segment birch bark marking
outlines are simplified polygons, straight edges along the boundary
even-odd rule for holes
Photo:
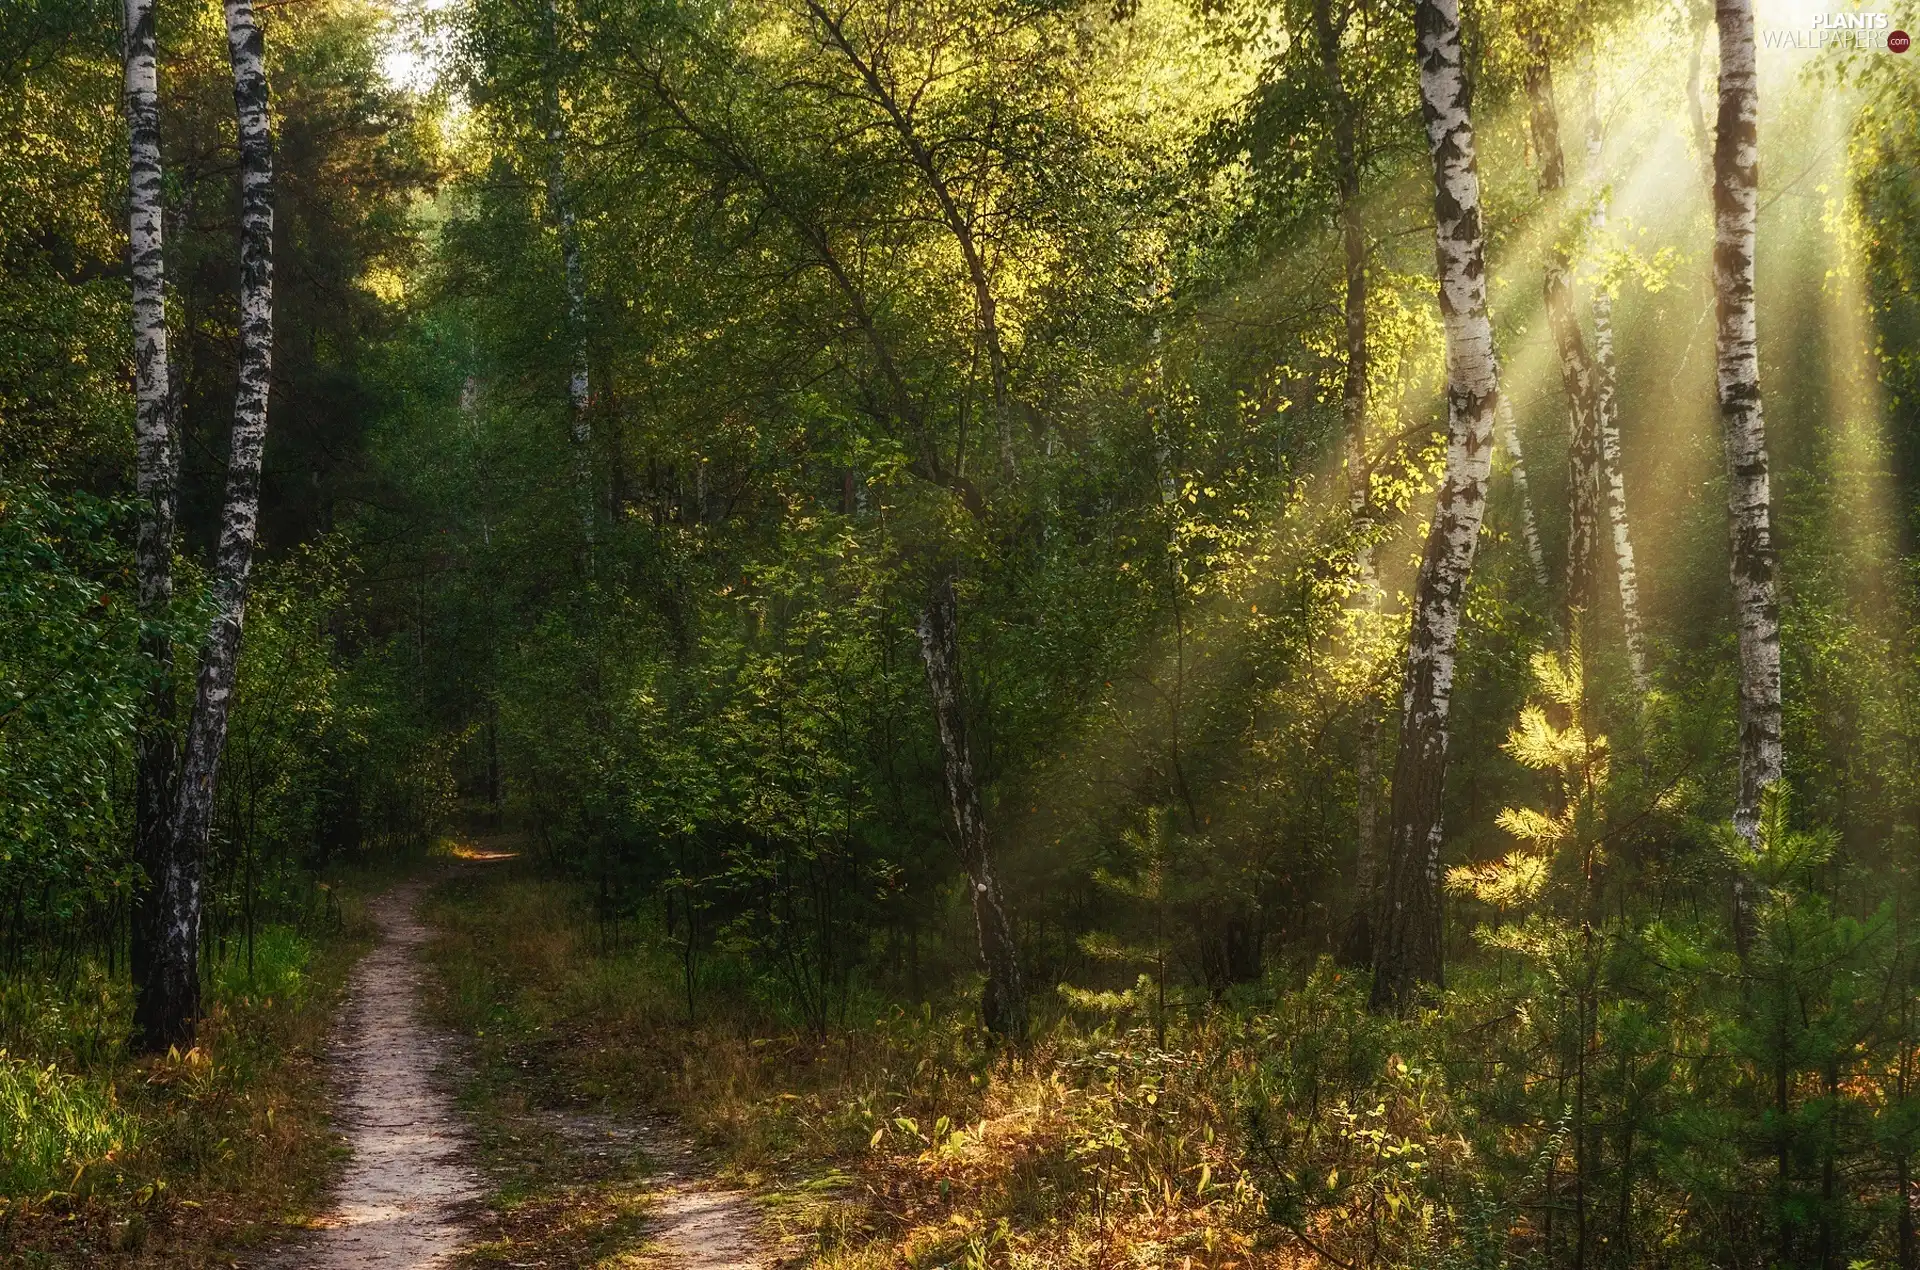
[[[1403,692],[1403,719],[1395,769],[1387,885],[1376,938],[1372,1005],[1395,1009],[1411,1003],[1423,984],[1443,984],[1440,871],[1441,795],[1446,767],[1450,700],[1466,588],[1483,522],[1498,385],[1486,296],[1481,206],[1468,83],[1463,72],[1458,0],[1420,0],[1416,7],[1417,51],[1423,111],[1434,169],[1437,273],[1447,351],[1449,445],[1445,472],[1415,591]]]
[[[918,621],[918,632],[943,754],[945,784],[968,884],[986,978],[982,1002],[983,1021],[990,1032],[1017,1040],[1024,1036],[1027,1025],[1027,1007],[1015,940],[993,865],[981,798],[967,739],[959,660],[957,600],[951,575],[936,581],[928,605]]]
[[[1775,553],[1771,537],[1769,467],[1762,414],[1754,292],[1758,179],[1756,51],[1751,0],[1718,0],[1716,12],[1721,60],[1717,130],[1714,153],[1717,386],[1729,479],[1730,571],[1734,594],[1740,665],[1740,779],[1734,826],[1751,843],[1757,834],[1762,792],[1782,776],[1781,681],[1778,609],[1774,591]],[[1751,924],[1748,880],[1736,876],[1735,935],[1744,951]]]
[[[200,873],[211,824],[218,768],[226,735],[257,528],[260,475],[267,430],[273,334],[273,196],[272,147],[263,43],[249,0],[225,0],[225,17],[233,75],[242,177],[240,252],[240,354],[224,505],[211,582],[215,611],[204,645],[179,782],[173,832],[174,865],[161,892],[162,940],[154,980],[162,998],[152,1016],[172,1045],[193,1041],[199,1001],[197,956],[200,916]]]
[[[130,177],[129,242],[135,370],[135,484],[140,507],[136,544],[137,592],[142,623],[141,651],[153,664],[137,725],[134,856],[147,878],[136,897],[130,940],[130,970],[139,1000],[145,1005],[159,932],[160,897],[171,856],[174,759],[172,670],[174,653],[162,625],[172,598],[171,549],[173,536],[176,459],[172,430],[168,338],[165,324],[162,183],[154,0],[125,0],[123,41],[124,107],[128,124]],[[154,1034],[141,1013],[135,1019],[142,1046],[153,1048]]]
[[[1617,371],[1611,323],[1611,295],[1603,279],[1596,280],[1591,301],[1594,327],[1595,403],[1600,445],[1600,461],[1625,638],[1633,682],[1643,698],[1649,687],[1644,633],[1639,604],[1636,560],[1631,538],[1623,476],[1618,419]],[[1597,192],[1589,226],[1596,238],[1604,234],[1608,222],[1603,165],[1603,139],[1597,103],[1590,102],[1587,124],[1587,144],[1590,173]]]
[[[1563,207],[1566,165],[1560,138],[1550,62],[1544,40],[1529,40],[1530,55],[1524,78],[1529,101],[1530,129],[1539,169],[1538,181],[1551,236],[1547,242],[1543,285],[1545,306],[1570,410],[1571,440],[1569,455],[1570,503],[1566,602],[1569,613],[1568,633],[1573,634],[1572,615],[1590,606],[1598,556],[1601,497],[1600,454],[1594,365],[1583,338],[1574,304],[1571,258],[1564,241]]]
[[[1530,492],[1530,485],[1520,436],[1509,398],[1503,392],[1498,399],[1497,423],[1501,441],[1511,460],[1514,488],[1519,497],[1523,537],[1536,583],[1545,591],[1551,585]]]
[[[591,405],[587,341],[584,271],[576,219],[566,186],[565,167],[567,132],[560,97],[557,67],[559,50],[558,10],[550,0],[545,10],[550,51],[555,63],[545,76],[545,101],[548,147],[546,181],[548,207],[561,242],[566,300],[566,331],[569,366],[568,392],[570,444],[582,541],[582,567],[590,574],[596,542],[596,499],[593,479]]]
[[[1339,214],[1345,268],[1344,311],[1346,360],[1343,375],[1342,410],[1349,511],[1359,540],[1354,558],[1359,583],[1348,604],[1362,619],[1378,610],[1379,598],[1372,533],[1371,476],[1367,445],[1367,382],[1369,365],[1367,255],[1353,104],[1345,85],[1340,58],[1346,19],[1335,23],[1331,0],[1315,0],[1313,16],[1321,64],[1329,93]],[[1371,919],[1379,887],[1375,750],[1378,745],[1378,703],[1371,691],[1362,694],[1355,771],[1356,791],[1354,899],[1342,954],[1355,965],[1367,961],[1372,943]]]

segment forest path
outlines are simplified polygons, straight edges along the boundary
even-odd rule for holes
[[[286,1270],[347,1270],[351,1267],[427,1268],[444,1265],[471,1239],[464,1209],[483,1194],[478,1172],[463,1162],[471,1144],[450,1096],[436,1083],[436,1072],[452,1054],[452,1039],[426,1023],[419,997],[425,970],[419,952],[431,933],[412,911],[431,882],[416,879],[391,888],[368,906],[382,938],[353,971],[334,1054],[340,1095],[338,1118],[352,1151],[352,1160],[318,1234],[274,1263]]]
[[[659,1264],[678,1270],[767,1270],[775,1260],[760,1204],[747,1191],[714,1188],[691,1141],[666,1123],[649,1118],[615,1117],[597,1114],[574,1114],[561,1117],[555,1127],[576,1150],[597,1154],[609,1150],[640,1150],[653,1170],[645,1180],[650,1192],[647,1210],[648,1250]]]
[[[381,940],[352,973],[332,1058],[339,1095],[337,1117],[353,1159],[318,1230],[267,1263],[275,1270],[428,1270],[451,1265],[459,1253],[488,1238],[473,1222],[489,1187],[471,1161],[477,1153],[466,1123],[437,1076],[445,1065],[460,1058],[457,1038],[429,1024],[421,1002],[427,970],[422,952],[433,931],[413,913],[435,878],[402,882],[368,904]],[[585,1155],[638,1152],[648,1165],[645,1261],[675,1270],[766,1270],[773,1262],[759,1204],[746,1192],[716,1188],[689,1141],[670,1124],[652,1118],[582,1114],[541,1115],[567,1146]]]

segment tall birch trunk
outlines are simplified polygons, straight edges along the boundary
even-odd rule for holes
[[[1649,687],[1644,632],[1640,610],[1636,562],[1631,536],[1624,484],[1618,418],[1619,401],[1611,315],[1611,295],[1603,279],[1596,282],[1591,300],[1594,329],[1595,404],[1600,444],[1601,473],[1626,645],[1635,689],[1644,696]],[[1603,138],[1597,104],[1590,104],[1587,125],[1588,160],[1597,195],[1589,224],[1596,241],[1606,232],[1607,218],[1603,164]]]
[[[172,440],[172,402],[164,296],[162,177],[154,0],[126,0],[123,54],[125,111],[128,123],[130,176],[129,247],[135,365],[135,481],[140,510],[136,544],[138,602],[143,624],[141,646],[152,676],[137,723],[134,855],[145,877],[135,899],[130,942],[130,970],[141,1007],[159,999],[149,988],[161,926],[159,917],[173,864],[172,825],[174,763],[172,649],[163,624],[172,598],[171,554],[176,480],[176,450]],[[134,1020],[142,1044],[151,1047],[161,1033],[144,1008]]]
[[[1344,290],[1345,362],[1342,391],[1342,413],[1349,510],[1359,539],[1355,561],[1358,584],[1349,604],[1362,616],[1377,612],[1379,599],[1371,521],[1371,474],[1367,443],[1367,386],[1369,363],[1367,252],[1353,103],[1346,88],[1341,63],[1344,24],[1334,23],[1331,0],[1315,0],[1313,13],[1319,52],[1330,98],[1336,185],[1345,269]],[[1372,945],[1371,917],[1378,893],[1377,811],[1375,754],[1378,744],[1378,702],[1369,690],[1359,701],[1360,721],[1355,768],[1356,794],[1354,896],[1342,953],[1351,963],[1364,964]]]
[[[565,174],[567,131],[559,90],[558,69],[550,68],[545,78],[545,103],[548,141],[546,191],[549,210],[559,236],[562,253],[566,302],[566,335],[569,364],[568,393],[570,443],[582,547],[581,561],[584,572],[591,573],[596,540],[596,502],[592,457],[592,433],[584,271],[576,219],[567,190]],[[546,9],[550,50],[557,63],[559,48],[557,8],[550,2]]]
[[[1561,222],[1566,178],[1550,62],[1543,42],[1534,39],[1524,77],[1529,103],[1530,129],[1539,170],[1538,180],[1548,231],[1543,286],[1546,311],[1570,411],[1569,487],[1570,491],[1566,602],[1572,631],[1572,615],[1591,607],[1598,557],[1601,502],[1600,456],[1602,451],[1596,404],[1596,371],[1580,328],[1574,301],[1571,257],[1564,240],[1565,227]]]
[[[1757,837],[1762,792],[1782,777],[1782,703],[1779,621],[1774,582],[1775,552],[1770,526],[1769,463],[1762,416],[1754,290],[1758,179],[1756,50],[1751,0],[1718,0],[1716,12],[1721,61],[1715,150],[1715,251],[1717,386],[1729,480],[1730,560],[1740,663],[1740,776],[1734,826],[1750,843]],[[1735,935],[1744,953],[1751,929],[1751,880],[1736,876]]]
[[[1449,714],[1460,622],[1484,513],[1499,384],[1486,302],[1484,244],[1469,85],[1463,71],[1458,0],[1419,0],[1416,10],[1417,53],[1423,109],[1434,169],[1437,273],[1447,351],[1449,447],[1444,475],[1416,586],[1403,691],[1402,724],[1394,776],[1387,884],[1376,937],[1372,999],[1375,1008],[1399,1008],[1413,1001],[1423,984],[1443,983],[1441,890],[1442,794],[1447,759]]]
[[[225,14],[241,155],[240,352],[224,506],[210,584],[215,612],[202,652],[194,706],[186,737],[175,810],[173,852],[176,863],[160,893],[161,941],[150,986],[157,996],[146,1016],[159,1031],[148,1039],[177,1045],[193,1041],[199,1006],[198,949],[201,910],[200,875],[211,826],[218,768],[225,742],[257,528],[260,476],[267,431],[273,333],[273,194],[272,147],[263,43],[249,0],[226,0]]]
[[[994,867],[979,785],[968,743],[960,666],[957,601],[951,576],[942,576],[934,585],[930,600],[917,625],[942,751],[945,786],[965,869],[985,976],[982,1004],[983,1023],[994,1034],[1018,1040],[1027,1029],[1027,1005],[1017,946]]]
[[[1501,443],[1508,452],[1515,491],[1519,499],[1523,539],[1536,583],[1545,591],[1551,584],[1530,491],[1530,484],[1520,435],[1509,398],[1504,393],[1499,396],[1497,420]]]

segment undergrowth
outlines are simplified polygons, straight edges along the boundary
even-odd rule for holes
[[[1164,1045],[1128,994],[1117,994],[1103,1015],[1059,1013],[1025,1054],[995,1052],[963,1008],[891,1006],[828,1036],[777,1026],[764,1004],[722,972],[701,987],[692,1024],[666,941],[646,932],[617,951],[600,948],[582,891],[519,865],[453,880],[430,901],[444,1021],[473,1039],[486,1104],[509,1094],[534,1109],[670,1114],[699,1139],[720,1178],[761,1189],[794,1263],[823,1267],[1076,1267],[1161,1264],[1196,1270],[1285,1263],[1303,1252],[1312,1218],[1274,1215],[1249,1155],[1246,1127],[1265,1075],[1259,1052],[1273,1040],[1243,1015],[1204,1010],[1168,1029]],[[1331,1007],[1365,1014],[1327,968],[1321,990]],[[516,1253],[540,1244],[539,1230],[524,1228]]]
[[[91,962],[0,979],[0,1265],[49,1266],[229,1266],[236,1250],[259,1246],[313,1219],[341,1156],[330,1129],[322,1057],[348,970],[373,933],[359,904],[350,898],[340,903],[338,920],[305,931],[270,925],[257,932],[250,963],[243,943],[209,966],[199,1044],[189,1052],[141,1059],[127,1051],[132,995],[124,973]]]

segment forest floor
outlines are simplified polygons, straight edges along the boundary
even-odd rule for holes
[[[417,913],[435,880],[418,878],[395,887],[368,905],[381,940],[354,970],[333,1056],[337,1121],[352,1157],[316,1233],[267,1260],[272,1270],[344,1270],[348,1267],[533,1266],[673,1267],[677,1270],[757,1270],[772,1265],[756,1202],[741,1189],[717,1185],[690,1141],[660,1117],[630,1106],[611,1114],[581,1096],[561,1097],[530,1061],[510,1059],[486,1044],[484,1028],[465,1038],[448,1027],[444,960],[427,962],[437,934]],[[452,885],[501,865],[504,853],[469,853],[452,867]]]

